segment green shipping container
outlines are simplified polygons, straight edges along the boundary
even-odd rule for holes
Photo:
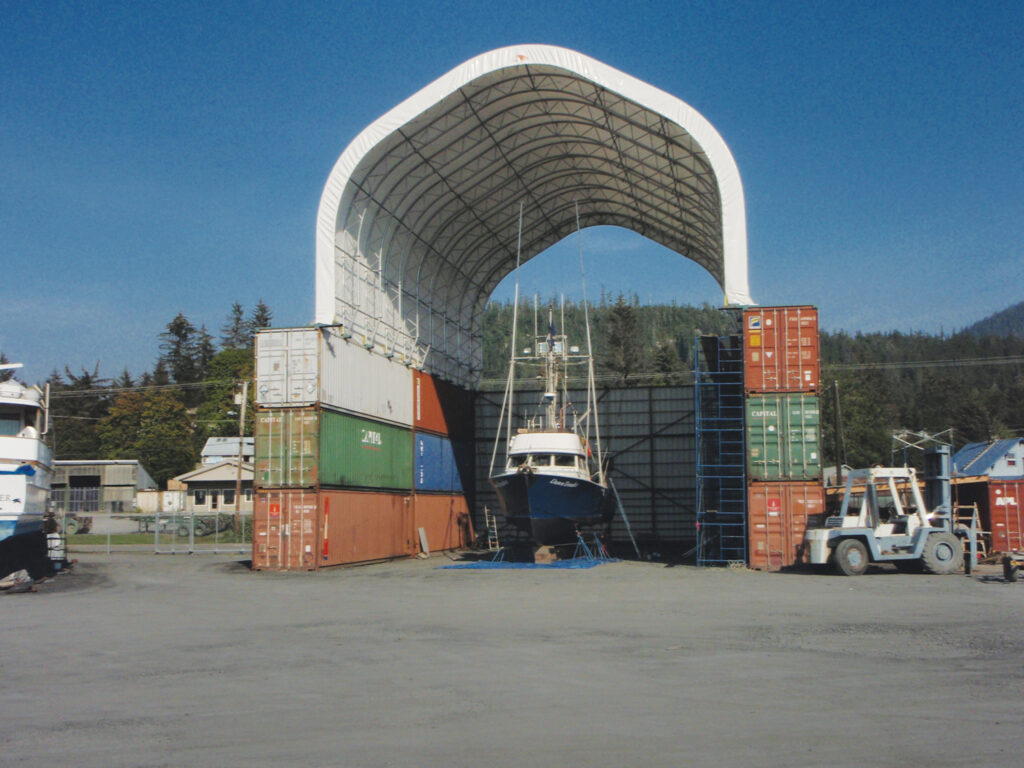
[[[257,488],[310,488],[317,485],[319,457],[319,412],[311,408],[295,409],[269,409],[257,411],[255,429],[255,467]]]
[[[819,400],[817,395],[791,394],[748,396],[746,406],[747,466],[748,479],[774,481],[799,480],[815,480],[821,478],[820,427],[820,413]]]
[[[319,476],[321,486],[404,490],[411,491],[413,478],[413,442],[411,430],[340,413],[321,411],[320,459]]]

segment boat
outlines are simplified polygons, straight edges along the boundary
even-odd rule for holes
[[[39,387],[25,385],[13,379],[0,382],[0,540],[17,535],[42,531],[44,515],[48,509],[52,479],[54,473],[50,451],[43,441],[43,436],[47,430],[47,398]],[[4,364],[0,370],[21,366]]]
[[[553,309],[549,310],[547,335],[538,335],[536,301],[533,344],[517,355],[516,330],[518,319],[518,279],[513,317],[512,350],[499,427],[491,462],[489,481],[497,495],[505,520],[542,546],[575,543],[583,529],[608,522],[612,512],[608,482],[602,459],[594,380],[594,369],[584,284],[584,305],[587,340],[586,353],[569,344],[566,335],[555,330]],[[532,414],[518,417],[522,426],[512,427],[517,419],[515,389],[517,370],[525,368],[535,374],[540,370],[544,388]],[[569,400],[567,384],[572,369],[586,370],[586,405],[581,414]],[[500,468],[495,467],[500,442],[504,436],[506,446],[505,462]],[[565,328],[563,299],[560,325]]]

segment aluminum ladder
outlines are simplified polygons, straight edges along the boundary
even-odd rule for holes
[[[496,515],[490,512],[489,508],[485,505],[484,509],[485,525],[487,532],[488,551],[496,552],[502,549],[499,541],[497,520]]]

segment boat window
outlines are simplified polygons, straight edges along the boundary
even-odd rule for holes
[[[555,460],[555,465],[561,467],[576,467],[576,458],[574,455],[566,454],[556,454],[554,458]]]
[[[0,414],[0,436],[16,436],[21,429],[20,420],[17,415]]]
[[[527,455],[512,455],[508,456],[508,466],[513,468],[522,466],[526,463]]]

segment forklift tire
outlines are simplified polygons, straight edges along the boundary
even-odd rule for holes
[[[833,550],[832,558],[834,566],[840,574],[848,576],[856,576],[864,574],[869,564],[868,552],[864,544],[859,539],[844,539]]]
[[[66,517],[64,523],[64,531],[65,535],[70,536],[77,534],[79,530],[79,523],[77,519],[72,517]]]
[[[963,562],[963,549],[960,539],[948,532],[931,533],[926,540],[922,554],[921,561],[925,572],[940,575],[952,574],[959,569]]]

